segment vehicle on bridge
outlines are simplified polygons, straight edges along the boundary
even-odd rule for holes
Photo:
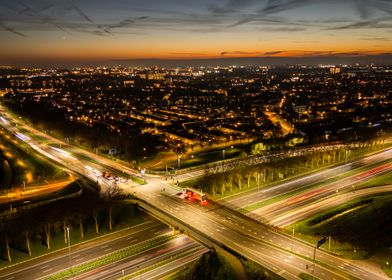
[[[190,201],[200,201],[200,205],[202,205],[203,206],[208,204],[207,195],[200,190],[198,190],[191,188],[187,188],[176,194],[180,197],[180,198],[189,200]]]

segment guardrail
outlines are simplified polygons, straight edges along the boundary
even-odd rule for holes
[[[307,155],[317,152],[322,151],[330,151],[340,149],[351,149],[359,147],[361,143],[351,143],[347,144],[339,144],[324,146],[313,146],[300,149],[286,149],[275,152],[267,152],[264,154],[253,155],[249,155],[245,157],[239,158],[234,158],[217,161],[200,165],[194,167],[190,167],[178,169],[174,169],[174,174],[169,172],[169,175],[180,175],[192,171],[207,169],[213,169],[215,168],[221,171],[227,171],[233,169],[240,164],[250,165],[254,165],[273,161],[278,160],[284,155],[286,157],[295,157]],[[167,171],[150,170],[146,170],[146,173],[150,174],[161,175],[165,175]]]

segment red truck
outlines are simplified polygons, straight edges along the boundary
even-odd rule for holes
[[[195,189],[188,188],[179,193],[177,195],[184,199],[187,199],[191,201],[200,201],[200,205],[202,205],[203,206],[208,204],[207,196],[205,193],[204,195],[202,191],[195,190]]]

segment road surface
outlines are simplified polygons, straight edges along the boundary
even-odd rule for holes
[[[68,248],[63,249],[45,256],[39,257],[29,261],[0,270],[0,280],[39,279],[68,268],[71,266],[76,266],[89,261],[114,252],[118,250],[161,235],[169,234],[173,231],[167,226],[154,219],[151,219],[139,225],[108,235],[99,238],[93,241],[80,244],[71,247],[71,256],[68,252]],[[186,237],[181,235],[177,240],[177,238],[162,246],[174,254],[178,248],[170,248],[170,244],[185,245],[180,247],[184,250],[189,246],[191,248],[206,249],[195,242]],[[152,253],[148,251],[139,254],[134,258],[144,257]],[[162,252],[158,252],[160,247],[155,249],[156,256],[162,256]],[[140,265],[145,261],[140,260]]]
[[[140,199],[159,209],[164,214],[172,217],[195,229],[218,244],[223,244],[227,247],[268,268],[287,279],[298,279],[301,272],[308,272],[307,267],[311,266],[314,247],[268,227],[250,219],[225,207],[221,207],[214,209],[206,208],[186,202],[175,196],[176,190],[170,188],[164,178],[151,177],[147,178],[148,184],[140,186],[129,186],[128,191]],[[324,251],[318,250],[316,259],[321,262],[322,266],[318,265],[314,273],[317,278],[324,279],[388,279],[386,276],[362,267],[357,266],[349,261],[341,259]],[[40,144],[38,151],[50,158],[57,157],[75,172],[81,172],[80,166],[84,166],[86,159],[79,160],[77,156],[64,153],[58,153],[44,144]],[[97,160],[118,170],[119,174],[127,168],[118,163],[103,159],[91,153],[85,152],[92,159],[90,164],[94,164]],[[26,142],[37,147],[36,141],[32,139]],[[161,192],[165,185],[168,192]],[[106,182],[103,187],[111,187]],[[14,129],[13,133],[18,133]],[[6,128],[9,126],[3,124]]]

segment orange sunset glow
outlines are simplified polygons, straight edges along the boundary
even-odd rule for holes
[[[35,1],[3,5],[2,9],[6,15],[1,24],[1,35],[3,39],[0,48],[2,61],[29,59],[96,60],[127,59],[198,59],[244,57],[298,57],[321,56],[374,56],[392,53],[392,46],[390,36],[392,21],[388,10],[390,6],[387,1],[275,1],[276,4],[269,6],[268,1],[246,1],[242,4],[235,1],[201,1],[186,3],[188,1],[143,1],[143,3],[134,3],[126,1],[116,1],[110,4],[104,1],[91,1],[86,0],[73,3],[68,1]]]

